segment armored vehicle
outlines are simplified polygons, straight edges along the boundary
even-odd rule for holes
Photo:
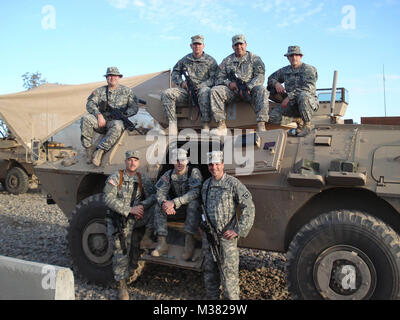
[[[38,186],[39,181],[34,171],[34,167],[47,161],[52,162],[75,156],[76,152],[71,147],[67,147],[62,143],[51,141],[45,141],[44,143],[40,143],[40,141],[34,141],[33,145],[34,149],[27,149],[14,138],[5,137],[5,138],[0,139],[0,181],[8,192],[15,194],[21,194],[27,192],[30,187]]]
[[[205,178],[209,177],[205,159],[207,151],[216,148],[225,148],[225,171],[239,178],[250,190],[255,204],[256,212],[254,224],[248,236],[239,240],[239,247],[287,253],[288,286],[293,298],[300,299],[398,299],[400,294],[400,155],[400,126],[387,126],[344,124],[342,118],[348,105],[347,90],[334,88],[319,91],[320,107],[313,120],[313,131],[302,138],[289,136],[287,132],[292,126],[270,126],[266,132],[256,133],[251,129],[256,127],[254,114],[248,103],[236,102],[228,107],[227,127],[247,129],[235,131],[231,137],[221,140],[195,134],[201,127],[197,109],[188,106],[178,109],[180,134],[175,138],[158,134],[145,136],[125,131],[115,146],[104,157],[101,167],[86,164],[82,153],[78,155],[78,163],[67,168],[59,164],[38,166],[37,173],[43,186],[70,220],[68,235],[69,248],[77,271],[91,281],[106,284],[112,281],[111,260],[112,254],[106,235],[105,212],[102,192],[107,175],[124,167],[124,153],[130,149],[140,150],[146,157],[142,159],[140,169],[155,180],[171,167],[168,161],[171,148],[182,147],[189,151],[190,162],[200,168]],[[182,261],[180,257],[183,249],[182,222],[170,222],[167,241],[170,248],[167,256],[153,257],[144,250],[132,281],[138,276],[147,262],[201,271],[202,259],[200,242],[197,246],[194,261]],[[171,86],[167,78],[139,97],[147,101],[147,110],[161,125],[166,125],[159,99],[160,91]]]

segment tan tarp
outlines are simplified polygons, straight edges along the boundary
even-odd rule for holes
[[[103,81],[101,82],[91,83],[79,85],[66,85],[46,84],[31,90],[13,94],[9,94],[0,96],[0,116],[20,142],[26,147],[30,148],[32,139],[39,140],[43,142],[81,117],[86,111],[86,104],[87,98],[95,88],[107,84]],[[136,76],[122,78],[120,82],[122,84],[134,88],[134,93],[141,99],[146,100],[149,93],[156,92],[169,87],[170,81],[170,71],[163,71],[154,73]]]

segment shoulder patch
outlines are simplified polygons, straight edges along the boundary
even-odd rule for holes
[[[114,186],[117,186],[117,182],[114,181],[116,180],[110,179],[109,178],[108,183]]]
[[[245,199],[248,199],[250,197],[250,193],[248,191],[246,192],[241,196]]]

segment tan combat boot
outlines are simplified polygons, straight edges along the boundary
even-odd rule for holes
[[[168,253],[168,245],[166,241],[166,236],[158,236],[157,240],[157,244],[156,248],[152,251],[152,256],[157,257],[159,257],[164,254]]]
[[[151,238],[153,231],[153,229],[147,228],[145,229],[145,233],[140,243],[140,248],[145,249],[149,249],[154,248],[155,243],[153,242]]]
[[[99,148],[100,149],[98,149],[94,152],[93,157],[92,163],[96,166],[99,167],[101,164],[102,157],[104,153],[104,150]]]
[[[299,137],[304,137],[310,133],[311,131],[311,126],[310,122],[306,122],[305,121],[304,126],[299,134],[296,135]]]
[[[297,125],[296,133],[298,134],[303,130],[304,124],[304,120],[303,122],[302,118],[295,118],[295,121]]]
[[[120,280],[118,286],[118,299],[121,300],[128,300],[130,299],[129,296],[128,288],[125,280]]]
[[[186,261],[190,260],[192,257],[194,252],[195,246],[195,240],[192,234],[185,234],[185,245],[184,250],[182,255],[182,259]]]
[[[265,132],[266,130],[266,123],[263,121],[261,121],[257,123],[257,132]]]
[[[222,120],[218,122],[218,127],[212,130],[211,130],[210,134],[213,135],[222,136],[226,136],[227,134],[227,129],[225,120]]]

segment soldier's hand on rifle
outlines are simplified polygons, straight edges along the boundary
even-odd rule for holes
[[[276,88],[277,93],[284,94],[282,93],[286,93],[286,91],[284,87],[283,87],[281,83],[277,82],[275,85],[275,90]]]
[[[236,92],[238,91],[238,87],[236,83],[237,82],[230,82],[229,85],[229,89]]]
[[[181,84],[181,88],[186,89],[184,90],[188,91],[188,87],[186,81],[183,81]]]
[[[245,97],[243,93],[243,91],[238,92],[240,93],[240,95],[244,100],[245,98]],[[250,95],[250,90],[247,91],[248,95]]]
[[[287,97],[282,101],[281,106],[283,108],[287,108],[289,101],[289,97]]]
[[[223,235],[224,238],[228,240],[231,240],[236,238],[237,236],[238,238],[238,234],[233,230],[227,230]]]
[[[144,209],[143,205],[137,205],[139,206],[132,207],[130,211],[130,215],[131,213],[134,217],[136,221],[137,221],[143,218],[144,213]]]
[[[106,125],[106,121],[103,115],[101,113],[97,115],[97,119],[99,128],[105,127]]]

